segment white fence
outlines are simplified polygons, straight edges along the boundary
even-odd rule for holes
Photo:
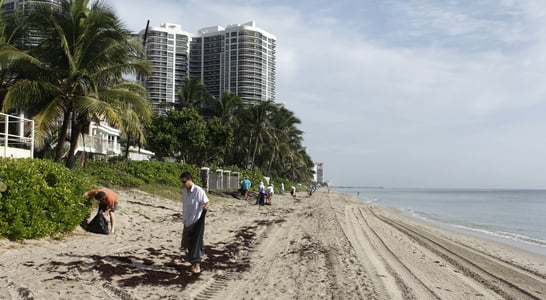
[[[0,144],[2,148],[0,152],[0,157],[27,158],[33,158],[34,140],[34,121],[32,120],[16,116],[0,113]]]
[[[228,170],[223,170],[219,169],[214,172],[210,172],[210,169],[206,167],[202,167],[200,173],[200,179],[203,185],[203,187],[206,191],[215,190],[237,190],[239,187],[239,172],[232,172]]]

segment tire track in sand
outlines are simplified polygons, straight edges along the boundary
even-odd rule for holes
[[[518,266],[484,254],[471,248],[429,233],[412,225],[386,218],[380,215],[376,214],[373,210],[369,210],[371,215],[395,228],[402,233],[414,240],[422,246],[444,259],[459,270],[464,274],[472,278],[477,282],[485,286],[505,299],[546,299],[546,280],[532,272],[526,270]],[[504,279],[508,273],[513,281],[508,281]]]
[[[364,267],[367,273],[372,276],[371,280],[374,288],[374,294],[381,299],[415,299],[419,295],[425,295],[420,299],[425,298],[434,299],[438,297],[428,289],[424,288],[418,292],[410,290],[398,274],[405,273],[412,273],[405,269],[392,253],[388,249],[376,233],[372,230],[367,222],[358,212],[358,206],[347,203],[344,213],[344,221],[347,225],[345,227],[347,237],[351,242],[360,262]],[[381,255],[390,254],[388,260]],[[416,280],[418,286],[423,286],[420,281]],[[414,278],[414,276],[405,276],[409,278]]]

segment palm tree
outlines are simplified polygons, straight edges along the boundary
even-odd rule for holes
[[[180,103],[180,108],[189,108],[202,109],[209,97],[208,93],[205,86],[202,81],[197,78],[193,78],[186,77],[184,80],[184,88],[177,91],[179,97]]]
[[[242,101],[240,97],[230,92],[225,92],[220,99],[215,102],[215,115],[222,120],[222,121],[231,125],[235,125],[236,117],[238,111],[242,109]]]
[[[272,140],[269,145],[271,151],[271,155],[268,164],[266,174],[270,175],[272,167],[273,165],[275,170],[283,167],[280,164],[285,156],[289,156],[293,150],[301,149],[302,131],[296,128],[296,125],[302,122],[290,111],[283,106],[280,106],[271,112],[272,132],[271,136]]]
[[[37,60],[20,49],[21,43],[20,43],[26,31],[25,27],[27,17],[19,10],[15,10],[8,15],[0,18],[0,109],[3,108],[3,100],[8,88],[13,84],[16,77],[13,70],[21,66],[21,64],[40,64]],[[0,0],[0,7],[3,7],[4,0]]]
[[[269,100],[267,101],[263,101],[251,107],[250,111],[250,115],[251,119],[249,124],[251,136],[254,140],[254,143],[252,153],[252,157],[250,163],[250,169],[254,170],[256,159],[256,155],[266,136],[270,134],[271,126],[271,120],[269,117],[271,112],[274,108],[274,102]],[[253,140],[250,140],[251,145]]]
[[[108,122],[113,125],[119,125],[121,112],[131,107],[135,112],[149,114],[149,105],[145,95],[137,91],[136,84],[127,82],[123,77],[130,74],[141,76],[149,72],[149,65],[141,59],[142,50],[139,44],[129,38],[129,33],[111,9],[99,1],[89,4],[89,0],[60,0],[58,6],[52,6],[47,4],[37,5],[29,14],[28,22],[34,33],[41,37],[39,44],[30,49],[29,54],[41,62],[31,73],[20,73],[14,85],[10,87],[5,99],[4,107],[33,107],[37,110],[34,116],[37,127],[37,142],[59,127],[56,150],[56,160],[62,160],[64,153],[64,143],[70,131],[70,147],[66,164],[69,168],[74,165],[75,152],[79,136],[91,118],[95,117]]]
[[[134,83],[126,83],[123,85],[119,85],[116,89],[112,88],[107,92],[112,93],[112,101],[117,101],[115,107],[119,108],[119,123],[122,134],[126,139],[126,148],[125,157],[128,158],[129,150],[129,146],[136,145],[140,146],[146,144],[145,131],[145,124],[151,120],[152,114],[148,102],[142,100],[145,100],[147,95],[147,91],[142,85]]]

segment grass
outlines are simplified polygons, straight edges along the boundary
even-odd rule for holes
[[[179,187],[168,185],[151,184],[147,184],[147,185],[140,186],[139,189],[145,192],[149,193],[153,195],[157,195],[175,201],[181,201],[181,187]]]

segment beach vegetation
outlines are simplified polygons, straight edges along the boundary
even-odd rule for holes
[[[73,230],[89,215],[89,203],[82,193],[92,187],[92,183],[86,177],[71,171],[61,164],[46,159],[22,159],[0,158],[0,168],[1,180],[7,185],[7,189],[0,194],[0,236],[14,240],[39,238],[47,236],[57,237]]]
[[[189,171],[194,175],[194,180],[197,184],[201,184],[199,177],[199,169],[192,165],[170,162],[166,162],[111,160],[90,160],[85,167],[76,167],[70,171],[64,164],[45,159],[24,159],[0,158],[0,181],[6,185],[6,189],[0,192],[0,236],[11,240],[28,239],[36,239],[48,236],[53,237],[60,237],[76,228],[89,216],[91,204],[88,198],[82,194],[89,189],[101,186],[109,187],[114,189],[127,188],[137,188],[146,192],[173,200],[180,201],[180,192],[181,186],[179,177],[182,172]]]
[[[193,165],[171,162],[145,161],[119,160],[89,160],[85,167],[75,169],[75,170],[93,178],[93,182],[105,186],[140,187],[147,185],[168,186],[180,187],[180,174],[186,171],[190,172],[195,177],[194,181],[199,184],[199,169]]]
[[[207,145],[207,125],[202,116],[193,108],[183,108],[179,110],[171,110],[162,115],[155,115],[147,128],[147,133],[149,144],[148,148],[155,153],[155,159],[162,160],[173,158],[177,161],[199,164],[200,163],[201,154],[205,149]]]

